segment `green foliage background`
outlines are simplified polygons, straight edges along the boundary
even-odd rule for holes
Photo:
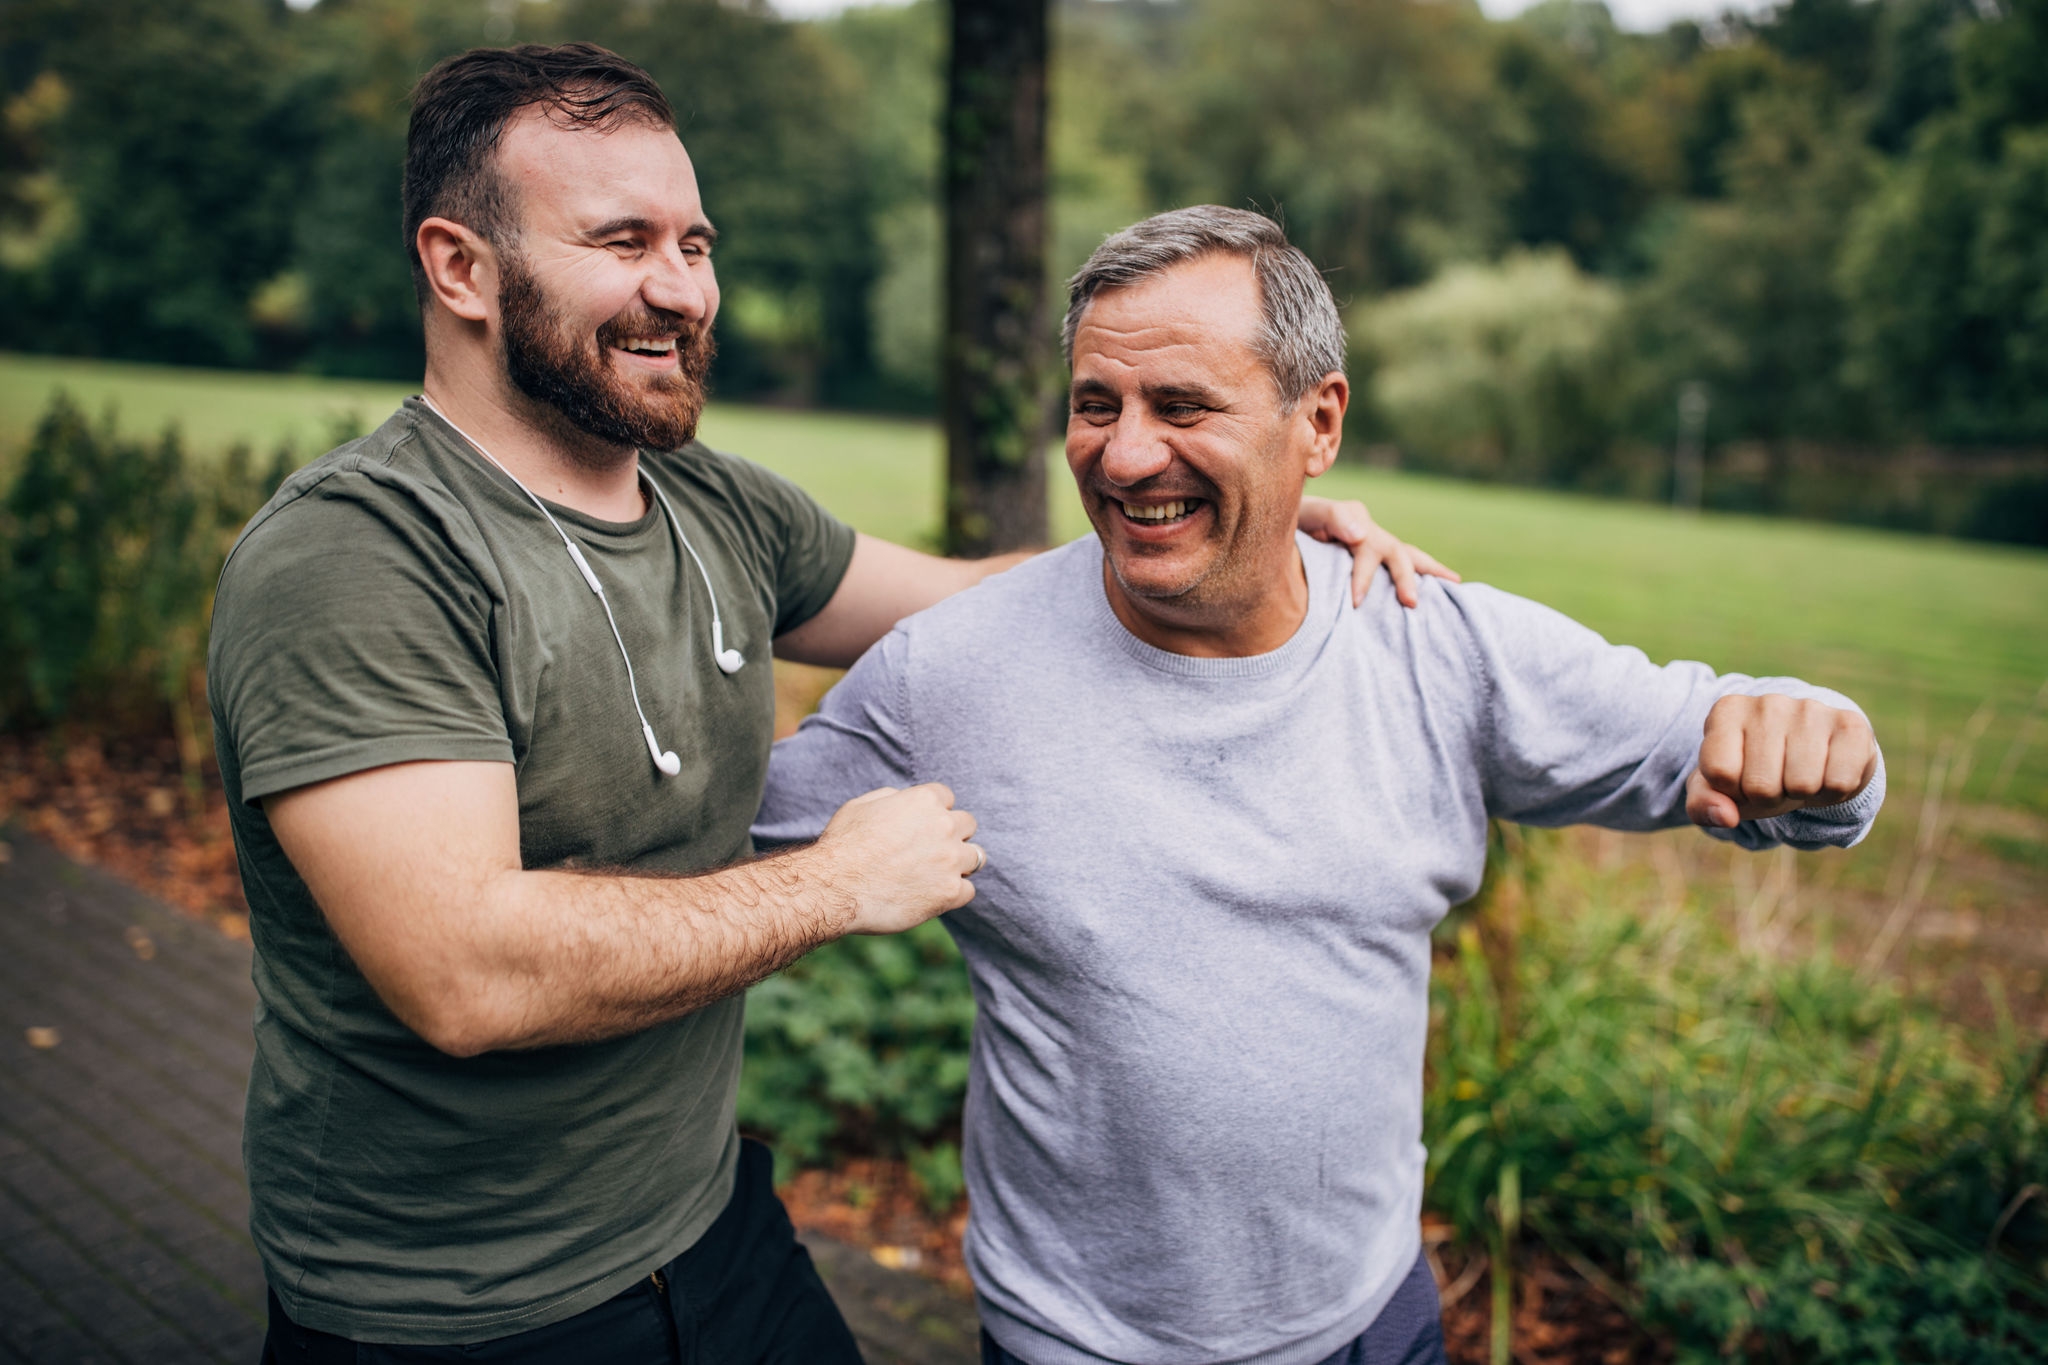
[[[1270,208],[1328,272],[1347,310],[1358,390],[1353,448],[1471,477],[1665,497],[1680,384],[1708,389],[1708,503],[2048,543],[2048,0],[1791,0],[1759,16],[1629,35],[1589,0],[1549,0],[1511,23],[1426,0],[1061,0],[1054,75],[1054,279],[1112,229],[1155,209],[1203,200]],[[721,0],[326,0],[303,12],[273,0],[9,0],[0,17],[0,347],[16,351],[408,381],[422,359],[396,208],[407,89],[434,59],[478,42],[593,38],[649,66],[673,97],[723,240],[720,387],[724,395],[921,412],[934,400],[939,234],[936,131],[944,16],[931,0],[800,25]],[[1789,963],[1749,951],[1705,916],[1574,863],[1550,846],[1503,842],[1487,895],[1445,931],[1425,1119],[1433,1206],[1504,1266],[1533,1239],[1578,1260],[1691,1359],[2022,1362],[2048,1354],[2040,1298],[2048,1247],[2040,1053],[2013,1033],[1987,1043],[1819,956]],[[1599,618],[1626,591],[1657,583],[1672,610],[1633,617],[1638,643],[1753,668],[1778,660],[1754,619],[1796,619],[1817,672],[1946,732],[1980,702],[1999,707],[1991,736],[2005,753],[2040,675],[2036,555],[2002,575],[1974,559],[1930,590],[1895,548],[1810,540],[1793,529],[1656,520],[1562,500],[1533,509],[1417,482],[1373,486],[1387,520],[1478,574]],[[218,558],[288,459],[189,460],[177,435],[139,440],[58,404],[14,460],[0,533],[0,721],[40,725],[84,708],[174,725],[198,777],[193,675]],[[934,1206],[958,1197],[958,1113],[973,1006],[949,940],[939,930],[832,945],[753,993],[742,1116],[792,1161],[862,1149],[908,1157]],[[821,494],[836,473],[856,522],[924,527],[929,470],[846,460],[904,437],[849,425],[785,452]],[[367,385],[311,432],[280,406],[277,438],[312,448],[389,406]],[[1971,795],[2042,808],[2036,756],[1976,773]],[[1572,517],[1608,572],[1539,544],[1546,516]],[[1540,889],[1547,913],[1521,926],[1509,906]],[[731,416],[773,448],[772,419]],[[1788,604],[1789,580],[1832,593]]]
[[[1397,0],[1054,0],[1052,288],[1109,231],[1155,209],[1201,200],[1267,207],[1331,274],[1356,337],[1356,442],[1425,469],[1656,497],[1668,493],[1679,385],[1707,389],[1708,503],[2040,543],[2048,533],[2048,0],[1788,0],[1758,16],[1622,33],[1597,0],[1546,0],[1514,21],[1489,22],[1471,4]],[[645,63],[671,94],[723,240],[720,388],[727,396],[925,412],[934,402],[940,235],[936,179],[944,13],[934,0],[787,23],[756,0],[325,0],[302,12],[275,0],[14,0],[0,12],[0,348],[403,379],[419,372],[417,324],[396,225],[408,87],[434,59],[479,42],[592,38]],[[1551,299],[1565,301],[1568,336],[1541,337]]]

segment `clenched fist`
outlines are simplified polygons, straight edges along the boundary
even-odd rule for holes
[[[1772,817],[1798,808],[1837,805],[1858,795],[1876,774],[1877,748],[1870,725],[1856,712],[1780,695],[1722,697],[1706,719],[1698,764],[1687,780],[1687,814],[1696,825],[1731,829],[1742,821]]]
[[[817,851],[829,857],[834,881],[852,891],[858,908],[848,932],[879,934],[905,931],[937,915],[967,904],[975,894],[969,877],[984,864],[983,852],[967,841],[978,827],[973,815],[953,809],[954,793],[941,784],[927,784],[905,789],[881,788],[850,800],[835,813],[818,840]]]

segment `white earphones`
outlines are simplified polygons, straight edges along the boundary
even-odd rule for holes
[[[669,777],[681,772],[681,761],[675,752],[663,750],[646,717],[638,695],[634,670],[604,589],[578,543],[570,537],[540,499],[487,450],[439,409],[430,397],[421,394],[424,403],[526,495],[559,536],[582,577],[603,608],[628,674],[629,687],[645,744],[657,769]],[[643,473],[641,477],[663,509],[665,519],[675,537],[698,568],[711,603],[713,659],[721,671],[729,676],[739,671],[746,661],[739,650],[724,647],[722,625],[708,570],[686,536],[668,498],[655,481]]]

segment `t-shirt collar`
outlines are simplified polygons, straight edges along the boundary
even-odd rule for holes
[[[1088,536],[1093,552],[1086,558],[1092,570],[1086,592],[1091,602],[1090,624],[1132,659],[1151,669],[1183,677],[1224,679],[1269,677],[1289,670],[1318,651],[1336,622],[1328,560],[1330,548],[1297,531],[1296,541],[1308,586],[1309,600],[1303,619],[1289,639],[1278,648],[1258,655],[1234,657],[1198,657],[1162,650],[1131,633],[1111,608],[1104,582],[1103,551],[1099,538]]]

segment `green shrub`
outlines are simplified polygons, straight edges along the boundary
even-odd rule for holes
[[[752,990],[748,1000],[746,1058],[738,1095],[741,1124],[771,1139],[784,1162],[817,1162],[831,1153],[860,1152],[909,1159],[929,1203],[941,1209],[959,1196],[957,1142],[974,1005],[957,952],[942,925],[930,922],[903,936],[846,938],[825,946]]]
[[[187,752],[198,746],[203,729],[193,715],[214,585],[232,538],[282,479],[290,457],[281,451],[266,474],[255,473],[246,448],[204,465],[187,460],[175,430],[150,443],[118,436],[111,413],[96,426],[62,393],[40,420],[0,511],[0,640],[0,724],[13,728],[75,717],[134,727],[160,727],[168,716]]]
[[[1614,1286],[1641,1319],[1670,1333],[1690,1358],[1823,1361],[2036,1361],[2048,1346],[2048,1224],[2036,1195],[2048,1176],[2039,1055],[2009,1036],[1988,1050],[1886,985],[1863,982],[1824,952],[1792,962],[1745,953],[1708,914],[1627,903],[1608,882],[1531,841],[1499,880],[1486,905],[1456,930],[1457,950],[1438,975],[1426,1113],[1431,1205],[1499,1259],[1525,1230]],[[1519,927],[1512,906],[1540,899],[1544,911]],[[1968,1340],[1960,1355],[1929,1344]]]
[[[1386,297],[1354,312],[1351,329],[1355,351],[1370,371],[1366,401],[1410,458],[1427,467],[1463,475],[1569,485],[1586,482],[1604,461],[1614,430],[1615,330],[1623,305],[1616,286],[1580,272],[1562,250],[1511,252],[1496,264],[1451,266],[1425,285]]]

